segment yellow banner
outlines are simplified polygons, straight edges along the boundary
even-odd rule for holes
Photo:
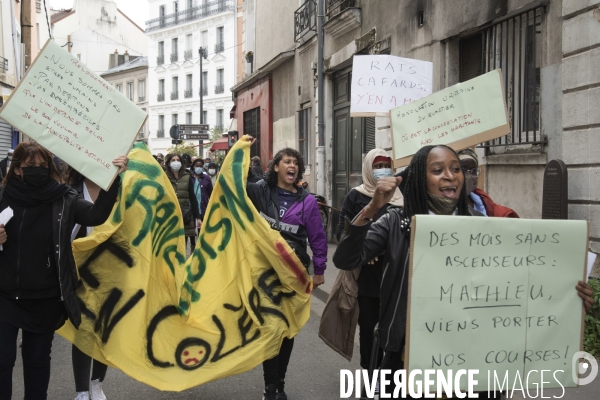
[[[240,139],[226,158],[210,201],[195,252],[187,261],[184,232],[180,209],[170,182],[144,145],[136,145],[129,155],[129,168],[123,175],[119,200],[108,221],[95,229],[92,235],[74,242],[73,248],[82,284],[77,291],[82,309],[82,323],[78,331],[69,322],[58,332],[89,355],[123,371],[138,380],[161,390],[181,391],[217,379],[247,371],[278,353],[282,338],[295,336],[309,318],[312,282],[305,269],[282,237],[263,220],[246,195],[245,185],[249,162],[250,143]]]

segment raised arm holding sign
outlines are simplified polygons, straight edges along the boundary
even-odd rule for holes
[[[0,117],[42,145],[106,191],[119,170],[110,161],[123,154],[127,154],[138,132],[147,117],[146,113],[52,40],[48,40],[38,56],[7,102],[0,111]]]

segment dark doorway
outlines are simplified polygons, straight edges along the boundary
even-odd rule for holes
[[[260,106],[250,110],[243,113],[244,123],[244,130],[243,134],[252,136],[256,139],[255,143],[251,146],[251,157],[258,156],[260,157],[260,117]]]
[[[362,165],[363,155],[375,147],[375,124],[374,118],[350,118],[351,80],[351,70],[345,70],[334,75],[333,118],[333,169],[332,173],[333,179],[333,207],[339,210],[342,206],[345,195],[354,187],[362,184]],[[331,225],[334,231],[337,226],[339,214],[334,211]]]

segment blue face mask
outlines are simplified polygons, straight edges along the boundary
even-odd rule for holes
[[[374,177],[376,181],[383,177],[391,177],[393,176],[391,168],[380,168],[382,169],[377,169],[373,171]]]

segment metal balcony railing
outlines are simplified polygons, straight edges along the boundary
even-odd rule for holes
[[[315,0],[308,0],[294,12],[294,38],[296,42],[303,37],[303,36],[312,31],[316,32],[317,18],[317,12],[316,14],[317,6]]]
[[[202,95],[205,96],[208,94],[208,89],[206,85],[204,85],[202,89]]]
[[[215,0],[208,3],[167,15],[146,21],[146,32],[152,31],[181,24],[200,19],[217,14],[229,11],[233,12],[235,9],[235,0]]]
[[[164,137],[164,129],[161,129],[157,130],[157,137],[160,138]]]
[[[164,101],[165,99],[165,95],[163,94],[158,94],[157,97],[157,101],[160,102]]]
[[[224,85],[222,84],[220,85],[215,85],[215,94],[219,94],[224,93]]]
[[[347,9],[355,6],[356,0],[326,0],[326,6],[325,13],[328,20],[334,17],[342,12]]]
[[[191,98],[192,96],[192,91],[190,88],[189,90],[185,90],[184,93],[184,97],[187,98]]]
[[[174,53],[170,55],[170,61],[173,62],[177,62],[178,60],[178,53]]]
[[[139,102],[144,102],[145,100],[145,96],[139,96],[138,101]]]
[[[171,91],[170,98],[172,100],[177,100],[178,98],[178,91],[173,91],[172,93]]]
[[[194,57],[193,56],[192,50],[185,50],[184,55],[184,59],[185,61],[190,60]]]
[[[164,55],[161,55],[157,56],[157,65],[163,65],[164,63]]]
[[[8,70],[8,59],[5,58],[0,56],[0,71],[7,72]]]
[[[220,43],[215,44],[215,53],[219,53],[224,51],[224,42],[220,42]]]

